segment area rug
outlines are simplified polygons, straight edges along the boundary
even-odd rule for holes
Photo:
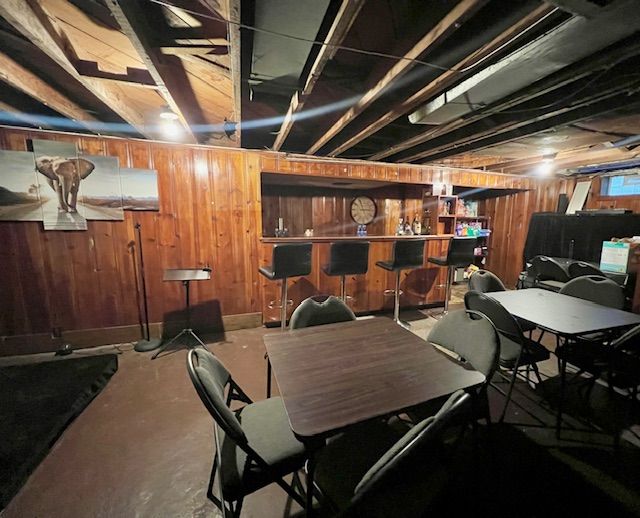
[[[0,509],[4,508],[28,478],[69,424],[79,415],[106,385],[117,369],[117,355],[111,354],[70,358],[62,360],[11,366],[0,367]]]

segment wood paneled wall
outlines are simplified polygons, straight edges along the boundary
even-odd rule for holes
[[[284,154],[160,143],[147,141],[0,128],[0,149],[26,150],[29,138],[49,139],[77,143],[80,152],[118,157],[122,167],[152,168],[158,171],[160,212],[125,212],[125,222],[89,221],[87,231],[44,231],[40,222],[0,222],[0,336],[48,334],[55,328],[65,331],[137,326],[140,320],[139,302],[136,296],[137,285],[134,223],[142,223],[151,322],[162,322],[167,314],[183,308],[183,289],[180,283],[162,283],[162,272],[164,268],[212,266],[213,280],[193,284],[192,299],[194,304],[212,304],[218,314],[224,316],[260,312],[262,308],[263,290],[257,269],[262,251],[259,241],[262,227],[260,185],[260,172],[374,179],[423,185],[438,182],[474,187],[535,189],[528,193],[495,200],[492,205],[492,221],[499,226],[494,233],[493,251],[496,255],[496,274],[515,271],[507,260],[497,260],[509,248],[509,256],[519,257],[521,251],[504,238],[517,232],[511,223],[500,226],[503,216],[508,218],[520,213],[521,199],[527,208],[520,216],[522,226],[529,213],[546,205],[529,200],[541,198],[537,180],[502,174],[424,166],[405,166],[291,158]],[[547,209],[555,203],[554,193],[562,187],[549,180]],[[316,204],[311,211],[319,218],[327,218],[325,205]],[[394,220],[393,206],[386,208],[389,223]],[[407,207],[410,216],[416,210]]]
[[[56,327],[64,331],[139,324],[134,224],[141,222],[151,322],[162,322],[166,314],[180,310],[184,304],[184,291],[180,283],[161,281],[164,268],[212,266],[212,281],[192,283],[192,303],[212,302],[219,314],[230,315],[259,311],[258,244],[260,235],[259,156],[251,153],[156,143],[3,129],[0,133],[0,144],[3,149],[26,150],[28,138],[56,139],[76,143],[82,153],[117,156],[122,167],[155,168],[158,172],[160,212],[125,212],[125,221],[88,221],[88,231],[44,231],[41,222],[0,222],[1,261],[0,284],[3,288],[0,304],[0,335],[18,335],[48,333]]]

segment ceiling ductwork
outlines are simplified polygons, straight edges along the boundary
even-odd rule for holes
[[[513,53],[462,82],[409,115],[410,123],[437,125],[446,123],[464,116],[478,108],[489,104],[515,92],[567,66],[577,62],[640,30],[640,19],[637,0],[622,0],[605,7],[598,7],[598,14],[588,18],[580,16],[572,18]]]

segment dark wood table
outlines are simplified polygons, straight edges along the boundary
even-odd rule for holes
[[[386,318],[373,318],[264,335],[264,341],[276,380],[278,384],[292,431],[302,440],[313,444],[316,439],[334,434],[346,427],[378,417],[397,413],[410,407],[463,389],[481,384],[485,379],[484,375],[457,363],[414,334]],[[307,487],[313,487],[314,458],[311,454],[307,467]],[[307,516],[313,515],[312,492],[307,491]]]
[[[381,416],[389,415],[430,400],[450,394],[457,390],[481,384],[485,378],[481,373],[462,366],[417,336],[386,318],[375,318],[327,325],[265,335],[264,341],[293,431],[300,439],[328,436],[348,426]]]
[[[486,293],[491,297],[501,303],[512,315],[531,322],[543,329],[562,336],[569,337],[616,329],[640,324],[640,315],[600,305],[593,302],[537,288]]]

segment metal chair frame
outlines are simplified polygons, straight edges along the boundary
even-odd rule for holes
[[[215,453],[206,496],[221,510],[223,518],[232,517],[240,517],[244,496],[235,501],[227,501],[224,497],[221,467],[222,463],[220,438],[218,429],[219,425],[227,433],[224,426],[219,423],[223,420],[208,395],[195,369],[197,358],[197,349],[190,349],[187,358],[187,367],[190,378],[203,404],[213,418],[214,439]],[[270,474],[269,479],[277,484],[294,500],[304,508],[306,507],[305,496],[297,493],[292,485],[287,484],[281,477],[272,472],[271,468],[261,456],[245,441],[232,440],[247,454],[247,463],[253,463],[260,469]],[[232,401],[238,401],[248,404],[254,403],[230,376],[228,382],[228,389],[226,401],[228,407]],[[218,490],[220,498],[216,497],[213,492],[216,476],[218,480]],[[293,472],[294,483],[301,489],[301,486],[297,472]]]

